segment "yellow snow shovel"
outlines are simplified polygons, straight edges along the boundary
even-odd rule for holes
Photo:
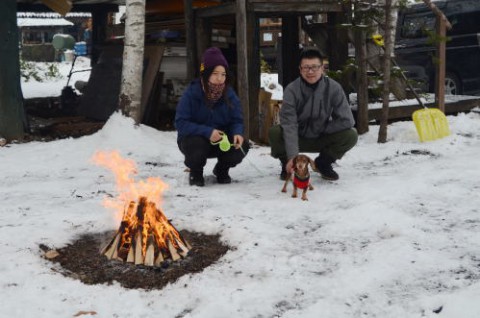
[[[421,142],[435,140],[450,135],[450,131],[447,119],[444,113],[437,108],[428,108],[425,106],[416,92],[409,82],[404,73],[401,70],[400,72],[406,84],[412,92],[419,103],[424,109],[417,110],[411,115]],[[374,43],[384,49],[384,45],[383,36],[376,34],[371,37]],[[392,63],[397,67],[399,67],[394,58],[391,58]]]
[[[451,134],[449,129],[448,122],[444,113],[437,108],[429,108],[425,107],[424,109],[417,110],[413,113],[412,117],[418,134],[421,142],[434,140],[442,138]]]

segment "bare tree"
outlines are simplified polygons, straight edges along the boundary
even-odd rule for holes
[[[24,134],[26,123],[20,81],[19,48],[18,47],[18,31],[16,13],[16,8],[17,4],[15,0],[2,0],[0,3],[0,96],[0,136],[9,140],[22,138]]]
[[[124,45],[122,74],[121,85],[121,90],[119,100],[119,108],[128,116],[134,119],[135,123],[139,124],[142,119],[141,98],[142,100],[142,79],[144,55],[145,18],[145,0],[126,0],[125,42]]]
[[[381,116],[379,132],[377,142],[380,143],[385,143],[387,140],[387,130],[389,114],[390,81],[391,69],[391,58],[393,51],[392,29],[395,27],[392,24],[392,0],[385,0],[385,5],[384,9],[385,15],[385,29],[384,27],[385,36],[384,34],[385,47],[383,59],[383,88],[382,99],[383,103]]]

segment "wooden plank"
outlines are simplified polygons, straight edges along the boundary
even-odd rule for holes
[[[260,131],[259,140],[267,145],[269,141],[268,138],[268,131],[272,124],[273,123],[270,105],[272,93],[267,92],[263,89],[259,89],[259,99],[258,97],[260,123],[259,124],[259,133]]]
[[[111,244],[107,245],[107,248],[102,251],[102,255],[103,253],[108,259],[112,259],[114,254],[117,251],[121,236],[121,235],[118,231],[117,233]]]
[[[144,264],[147,266],[153,266],[154,264],[154,250],[155,252],[154,244],[150,243],[149,243],[147,248],[145,257]]]
[[[455,102],[446,103],[445,108],[446,108],[445,113],[448,114],[454,114],[460,112],[465,112],[470,110],[476,107],[480,107],[480,98],[476,98],[474,99],[463,100]],[[389,120],[411,118],[414,111],[423,108],[418,104],[416,105],[405,106],[397,107],[389,107]],[[369,109],[369,120],[379,120],[381,115],[381,109]],[[425,105],[430,108],[437,108],[435,103],[430,103]]]
[[[180,241],[182,240],[176,240],[176,242],[180,248],[181,249],[180,254],[182,257],[186,257],[187,253],[188,255],[189,249]]]
[[[342,6],[336,3],[307,3],[303,1],[295,1],[297,2],[285,3],[276,3],[272,2],[264,3],[252,3],[252,10],[256,13],[273,13],[283,15],[287,14],[294,15],[314,13],[329,12],[343,12]]]
[[[181,258],[176,249],[170,241],[169,239],[167,242],[167,244],[168,248],[173,261],[175,261]]]
[[[154,266],[160,266],[161,264],[164,260],[163,253],[162,255],[162,250],[160,249],[154,263]]]
[[[131,244],[128,254],[126,262],[130,263],[134,263],[135,259],[134,250],[133,244]]]
[[[135,240],[135,265],[143,264],[144,263],[144,259],[142,249],[142,240],[141,231],[139,230],[137,230],[137,232]]]
[[[300,2],[297,0],[249,0],[248,2],[253,4],[257,3],[261,3],[270,4],[274,5],[278,3],[286,3],[295,4]],[[326,4],[332,4],[339,5],[339,1],[335,0],[302,0],[300,4],[314,4],[318,6],[320,6]]]
[[[142,84],[141,112],[139,118],[142,119],[149,100],[152,93],[152,89],[154,85],[156,79],[159,74],[160,67],[165,47],[164,45],[146,45],[144,48],[144,65],[146,61],[144,69]]]
[[[234,3],[226,3],[220,5],[203,8],[198,8],[194,9],[195,13],[195,16],[199,18],[209,18],[227,15],[234,15],[236,12],[236,8]]]

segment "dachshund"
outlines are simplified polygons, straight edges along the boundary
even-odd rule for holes
[[[316,170],[315,164],[311,158],[305,155],[299,155],[293,157],[293,167],[294,173],[292,174],[289,170],[287,173],[287,177],[285,181],[284,185],[281,191],[283,192],[287,192],[287,186],[289,181],[292,180],[293,186],[293,190],[292,197],[295,198],[297,197],[297,189],[303,189],[301,200],[308,200],[306,193],[307,193],[307,190],[312,190],[314,189],[310,182],[310,175],[308,167],[309,163],[313,170]]]

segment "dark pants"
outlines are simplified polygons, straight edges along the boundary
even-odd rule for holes
[[[179,150],[185,155],[185,165],[192,171],[203,171],[203,169],[206,164],[208,158],[218,158],[217,167],[222,170],[227,170],[232,167],[234,167],[242,161],[244,157],[248,152],[249,148],[249,144],[248,140],[245,140],[242,147],[244,154],[241,149],[236,149],[232,146],[228,152],[221,151],[218,145],[212,145],[208,139],[200,136],[187,136],[178,141]]]
[[[340,159],[348,151],[356,145],[358,139],[358,135],[355,129],[353,128],[331,134],[318,136],[318,138],[310,139],[299,137],[299,151],[309,153],[321,153],[328,156],[334,160]],[[283,128],[279,125],[275,125],[269,129],[269,140],[271,148],[271,153],[272,157],[282,160],[286,160],[287,159],[286,155],[285,144],[283,136]]]

